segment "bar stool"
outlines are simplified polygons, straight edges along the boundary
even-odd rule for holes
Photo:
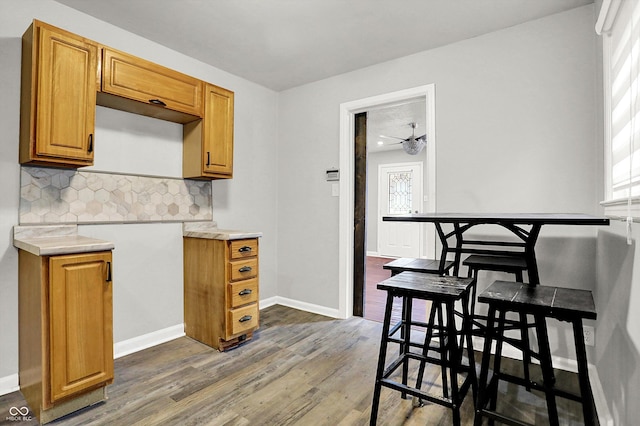
[[[473,277],[478,280],[479,271],[490,271],[507,273],[515,275],[515,280],[519,283],[524,283],[523,275],[527,268],[527,264],[524,258],[515,256],[497,255],[472,255],[463,260],[463,265],[468,267],[468,276]],[[520,329],[520,342],[511,339],[510,343],[522,351],[523,355],[523,362],[524,378],[528,382],[530,377],[529,370],[529,366],[531,363],[531,357],[528,351],[523,348],[529,348],[529,325],[526,314],[520,312],[519,317],[519,321],[504,320],[510,324],[507,329]],[[484,325],[477,320],[486,320],[486,317],[473,314],[474,335],[484,336]],[[471,303],[471,312],[475,311],[476,288],[474,286],[472,290]],[[528,386],[526,390],[531,390]]]
[[[411,395],[415,400],[432,402],[453,409],[453,425],[460,425],[460,407],[470,387],[475,401],[477,386],[474,356],[471,338],[469,303],[470,289],[475,282],[473,278],[462,278],[406,271],[391,277],[378,284],[378,289],[387,291],[387,297],[370,420],[371,426],[376,424],[382,386],[401,392],[402,396]],[[426,363],[439,365],[442,369],[443,395],[434,395],[421,390]],[[431,300],[432,308],[428,323],[413,320],[411,306],[414,299]],[[406,304],[403,308],[403,318],[396,324],[391,326],[391,315],[394,297],[402,297]],[[400,353],[391,363],[386,364],[388,342],[399,343]],[[410,360],[419,361],[419,367],[415,387],[408,384]],[[425,337],[423,342],[415,342],[411,340],[412,326],[424,327]],[[456,326],[454,306],[458,302],[462,304],[463,319],[460,331]],[[430,345],[433,337],[440,338],[440,347]],[[458,345],[458,335],[464,336],[464,347]],[[393,374],[402,367],[400,382]],[[459,386],[458,375],[466,373],[464,380]],[[463,353],[466,348],[467,364],[463,364]],[[438,352],[439,357],[429,356],[430,351]],[[397,331],[401,329],[401,337],[395,337]],[[435,320],[436,313],[439,319]]]
[[[443,275],[447,275],[454,265],[454,261],[445,261],[443,271],[440,270],[440,260],[419,258],[398,258],[383,265],[383,269],[391,271],[391,277],[403,272],[409,271]],[[402,316],[406,315],[404,311],[408,305],[406,299],[403,297],[402,304]],[[432,305],[431,314],[436,312],[434,304]],[[443,315],[440,311],[439,316]],[[405,337],[401,334],[401,338]],[[402,329],[401,333],[404,333]]]
[[[595,320],[597,316],[591,291],[548,286],[529,286],[525,284],[501,281],[496,281],[479,296],[478,301],[489,305],[485,344],[481,368],[476,406],[475,426],[481,425],[483,417],[514,425],[527,425],[523,422],[496,411],[498,392],[498,384],[500,380],[523,386],[530,386],[545,393],[549,421],[551,425],[559,425],[555,396],[558,396],[581,402],[583,411],[584,425],[596,425],[596,415],[588,373],[586,353],[583,337],[583,319]],[[538,355],[543,377],[543,383],[525,382],[522,378],[502,372],[500,368],[502,345],[504,337],[505,314],[508,312],[522,312],[534,316],[539,349]],[[572,323],[577,358],[580,395],[575,394],[556,388],[546,323],[547,317]],[[488,378],[492,339],[496,340],[493,374]],[[497,327],[495,323],[496,314],[498,315]]]

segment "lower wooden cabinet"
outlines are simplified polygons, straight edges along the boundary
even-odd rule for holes
[[[111,251],[90,253],[49,256],[38,256],[19,249],[19,360],[20,388],[31,409],[43,424],[99,401],[105,399],[104,387],[113,381],[112,271],[112,255]]]
[[[185,333],[190,337],[222,351],[251,339],[254,332],[259,326],[258,291],[258,239],[224,240],[184,237],[184,299]]]

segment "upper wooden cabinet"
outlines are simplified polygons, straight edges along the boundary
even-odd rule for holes
[[[231,178],[233,169],[234,93],[230,91],[142,59],[97,43],[53,26],[35,20],[23,36],[21,112],[19,163],[74,168],[93,165],[95,117],[95,106],[99,105],[165,120],[184,124],[183,178],[216,179]]]
[[[204,93],[204,120],[186,124],[184,128],[183,159],[183,178],[207,178],[211,179],[226,178],[231,178],[233,173],[234,119],[234,93],[230,91],[211,84],[205,84]]]
[[[21,99],[21,114],[19,160],[23,163],[73,167],[93,165],[96,92],[98,88],[97,76],[98,48],[97,44],[79,36],[35,20],[23,36]]]
[[[187,123],[202,117],[202,81],[156,64],[110,48],[104,47],[102,61],[102,82],[101,93],[98,97],[98,103],[105,106],[117,108],[174,122]],[[106,95],[116,95],[115,97]]]

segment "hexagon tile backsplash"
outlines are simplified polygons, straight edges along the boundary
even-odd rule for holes
[[[153,177],[33,167],[21,167],[20,224],[43,224],[72,223],[81,224],[143,222],[179,222],[212,220],[212,195],[210,182],[169,178]]]

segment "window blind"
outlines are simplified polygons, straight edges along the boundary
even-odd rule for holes
[[[603,51],[605,95],[605,123],[608,163],[605,168],[607,170],[605,207],[610,207],[609,212],[615,212],[617,216],[640,216],[632,212],[634,204],[640,204],[640,98],[638,90],[640,71],[640,2],[635,0],[612,0],[604,2],[596,27],[597,31],[603,35]]]

